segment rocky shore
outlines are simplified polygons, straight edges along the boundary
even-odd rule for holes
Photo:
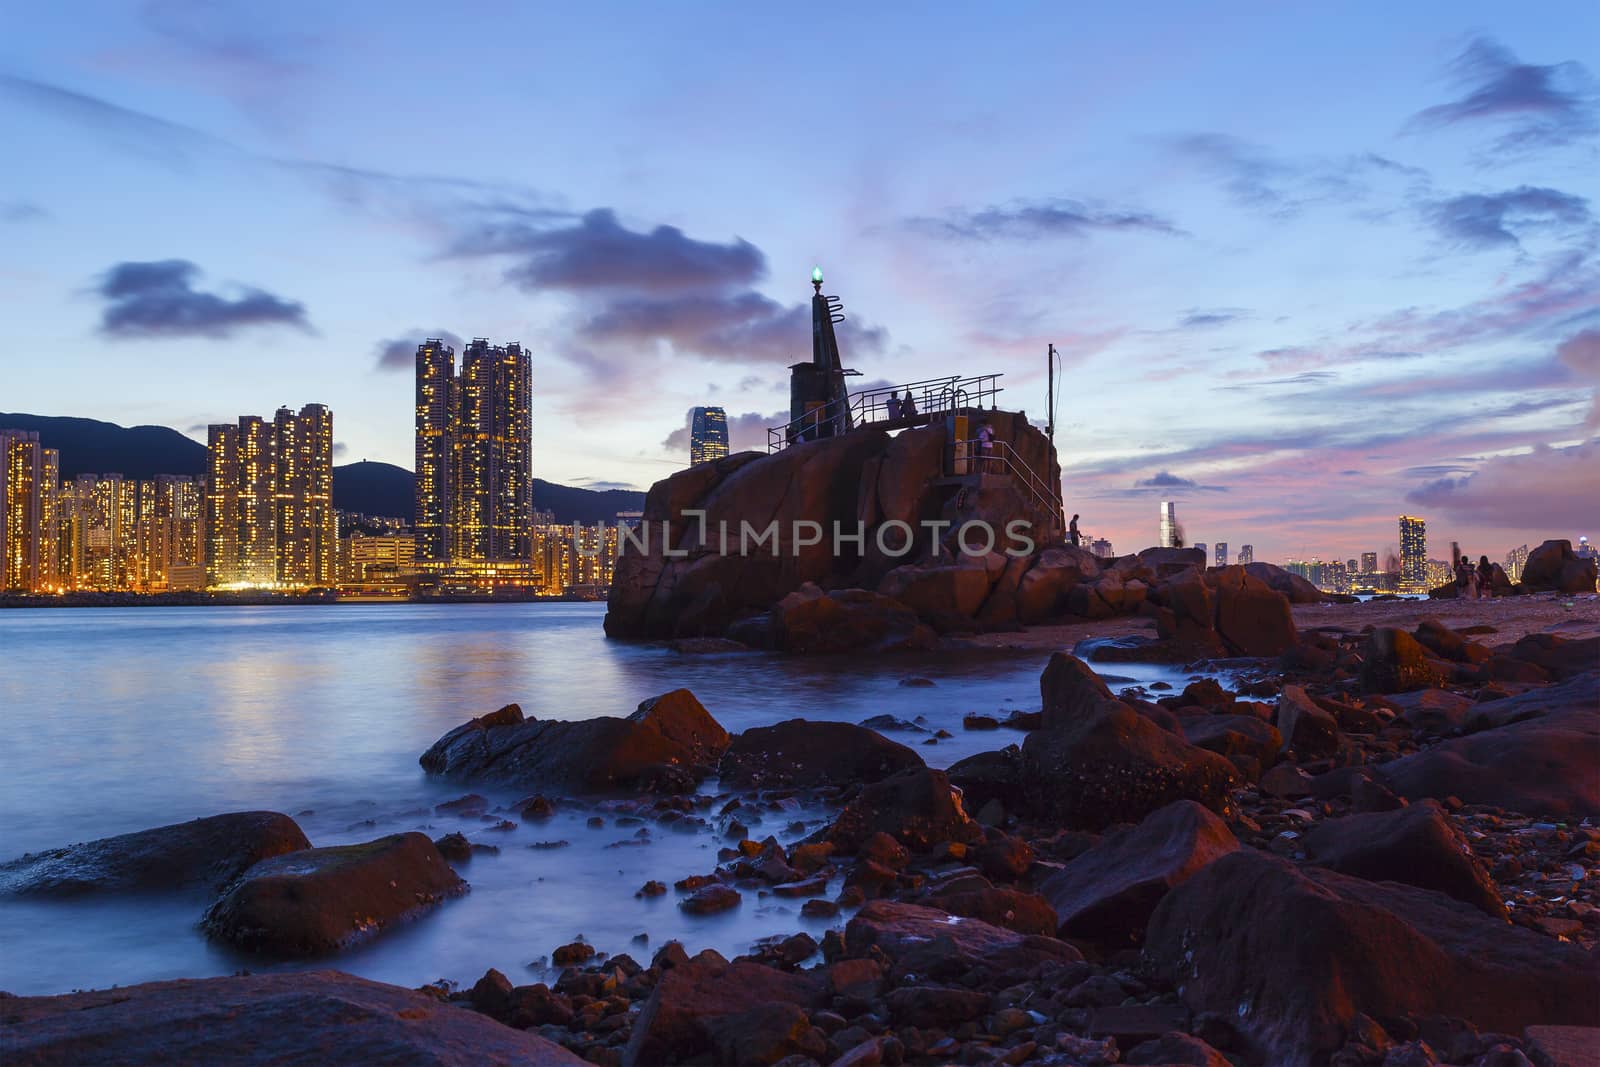
[[[668,1064],[1354,1064],[1503,1066],[1596,1063],[1600,1047],[1600,599],[1583,592],[1464,602],[1302,603],[1243,570],[1151,569],[1146,612],[1045,631],[989,635],[1048,646],[1037,710],[1020,711],[992,750],[936,770],[917,751],[865,726],[793,720],[729,734],[688,690],[665,693],[624,717],[562,722],[510,706],[461,724],[421,756],[423,771],[444,780],[527,791],[508,812],[469,792],[452,803],[493,823],[538,822],[559,806],[598,804],[616,825],[714,837],[704,869],[670,872],[626,892],[670,896],[691,916],[802,900],[805,914],[835,919],[825,936],[780,932],[733,959],[691,944],[550,944],[550,979],[515,982],[522,959],[489,960],[475,984],[404,990],[325,971],[144,985],[96,993],[0,998],[0,1049],[7,1063],[355,1062]],[[0,866],[0,894],[187,893],[206,937],[260,959],[323,958],[427,916],[464,891],[473,865],[497,860],[479,837],[394,834],[363,845],[315,848],[286,815],[258,812],[220,816],[23,857]],[[1227,688],[1208,678],[1178,689],[1111,687],[1090,667],[1097,657],[1229,666]],[[1062,650],[1087,637],[1118,638],[1084,647],[1090,663]],[[802,803],[826,818],[795,821]]]

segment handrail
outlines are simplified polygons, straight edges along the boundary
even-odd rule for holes
[[[776,452],[795,443],[820,436],[823,426],[831,426],[834,433],[846,428],[913,417],[928,418],[972,407],[982,408],[986,399],[991,407],[997,406],[997,394],[1004,389],[997,384],[1000,373],[967,377],[947,376],[861,390],[847,396],[844,410],[839,411],[834,404],[821,405],[780,426],[769,428],[768,452]],[[915,408],[914,416],[889,417],[886,401],[896,393],[910,398]]]
[[[1061,507],[1060,493],[1051,490],[1048,483],[1037,475],[1022,459],[1013,446],[1006,441],[991,440],[992,451],[986,455],[981,451],[981,442],[975,438],[966,441],[968,463],[979,463],[979,473],[983,473],[982,465],[985,460],[999,462],[1017,476],[1033,498],[1034,505],[1042,509],[1059,511]]]

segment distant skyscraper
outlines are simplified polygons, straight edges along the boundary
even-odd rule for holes
[[[1378,573],[1378,553],[1374,551],[1361,553],[1360,572],[1363,574],[1374,574]]]
[[[1114,557],[1114,549],[1113,545],[1109,540],[1102,538],[1093,539],[1089,544],[1089,548],[1092,554],[1098,557],[1105,558],[1110,558]]]
[[[693,407],[690,440],[690,464],[695,465],[723,458],[729,454],[729,433],[725,409],[717,406]]]
[[[1417,517],[1401,516],[1399,520],[1399,529],[1401,564],[1400,582],[1402,591],[1411,592],[1427,591],[1427,569],[1426,536],[1425,520]]]
[[[455,425],[455,382],[454,349],[438,339],[430,339],[418,347],[416,355],[415,438],[415,500],[414,523],[417,559],[426,562],[447,562],[450,558],[453,503],[453,440]]]
[[[1159,547],[1176,547],[1179,534],[1175,510],[1175,502],[1160,502]]]
[[[1575,555],[1579,558],[1595,558],[1600,557],[1600,551],[1590,544],[1588,536],[1580,536],[1575,552]]]
[[[206,540],[205,562],[208,585],[264,587],[278,585],[300,588],[331,585],[336,579],[337,547],[336,524],[332,503],[332,414],[325,406],[312,404],[296,413],[281,407],[270,424],[257,416],[242,416],[236,424],[215,424],[209,430],[205,524]]]
[[[35,431],[0,430],[0,590],[38,592],[47,584],[42,565],[40,537],[45,493],[45,452]]]
[[[1229,550],[1229,546],[1227,542],[1218,542],[1215,546],[1215,565],[1219,567],[1226,567],[1228,564]]]
[[[1505,558],[1504,569],[1510,581],[1515,582],[1520,581],[1529,553],[1529,547],[1525,544],[1511,550]]]
[[[1254,562],[1253,555],[1253,545],[1249,544],[1244,544],[1240,546],[1237,562],[1240,566],[1246,566]]]
[[[1356,558],[1351,558],[1346,561],[1346,570],[1348,575],[1355,575],[1358,571],[1358,564]]]

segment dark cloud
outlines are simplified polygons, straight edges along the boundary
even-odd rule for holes
[[[619,490],[636,491],[638,487],[631,483],[600,479],[583,479],[580,483],[583,487],[597,491]]]
[[[1600,500],[1600,439],[1565,448],[1535,447],[1532,452],[1491,458],[1483,462],[1474,473],[1461,477],[1444,477],[1427,483],[1406,495],[1409,503],[1443,512],[1448,518],[1495,527],[1537,531],[1557,538],[1587,529],[1596,520],[1594,501]]]
[[[919,217],[908,220],[907,225],[916,230],[941,237],[968,240],[1014,239],[1031,240],[1059,237],[1084,238],[1094,232],[1141,231],[1172,235],[1185,233],[1170,221],[1148,212],[1113,209],[1065,199],[1021,201],[989,207],[973,212],[957,212],[938,218]]]
[[[791,362],[810,356],[810,308],[808,304],[784,305],[752,290],[732,293],[697,293],[658,298],[619,298],[609,302],[580,326],[580,335],[593,342],[639,344],[668,341],[677,352],[730,362]],[[888,336],[882,328],[858,325],[848,318],[835,328],[846,363],[855,351],[878,352],[884,349]]]
[[[785,425],[790,418],[787,411],[768,414],[751,412],[727,415],[731,452],[753,450],[766,452],[768,445],[768,429]],[[693,413],[692,407],[686,412],[684,425],[668,435],[662,443],[663,451],[686,454],[689,447]]]
[[[658,293],[748,285],[766,276],[766,259],[758,248],[740,238],[726,244],[692,239],[676,227],[661,225],[648,232],[632,231],[620,224],[613,210],[601,208],[590,211],[571,225],[547,228],[513,216],[483,223],[459,238],[452,251],[457,256],[510,255],[521,261],[506,271],[507,280],[526,290],[618,290]]]
[[[1223,325],[1237,321],[1247,316],[1245,309],[1231,308],[1220,308],[1218,309],[1190,309],[1180,320],[1178,326],[1182,329],[1209,328]]]
[[[1505,245],[1520,246],[1519,231],[1525,229],[1564,229],[1588,225],[1593,221],[1586,199],[1551,188],[1524,186],[1494,194],[1468,194],[1426,204],[1424,214],[1446,238],[1461,247],[1488,248]]]
[[[239,287],[237,296],[230,297],[198,290],[193,286],[201,271],[194,263],[176,260],[118,263],[101,276],[97,291],[107,302],[101,321],[101,333],[114,338],[189,337],[224,338],[245,327],[282,325],[310,331],[303,305],[255,288]]]
[[[1481,37],[1471,41],[1451,66],[1451,74],[1464,94],[1454,100],[1422,110],[1411,119],[1410,128],[1434,128],[1465,123],[1493,122],[1507,131],[1495,142],[1498,149],[1513,151],[1568,144],[1593,134],[1597,127],[1596,98],[1591,77],[1580,63],[1568,62],[1545,66],[1521,63],[1511,51],[1493,40]]]
[[[1162,470],[1153,476],[1135,481],[1132,487],[1127,489],[1110,489],[1090,494],[1099,498],[1133,498],[1150,497],[1179,498],[1198,493],[1226,493],[1229,487],[1217,485],[1207,485],[1172,473],[1168,470]]]
[[[378,341],[375,346],[376,369],[384,371],[412,371],[415,367],[415,358],[417,347],[429,338],[440,338],[460,353],[464,347],[463,339],[448,330],[412,328],[400,336]]]
[[[1162,471],[1149,478],[1140,480],[1135,483],[1135,488],[1198,488],[1198,483],[1166,471]]]

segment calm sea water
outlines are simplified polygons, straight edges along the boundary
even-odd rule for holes
[[[920,734],[893,734],[937,766],[1021,739],[1013,731],[963,732],[962,715],[1037,708],[1043,653],[883,657],[869,661],[740,654],[685,656],[660,646],[608,643],[601,634],[602,604],[430,605],[375,604],[267,607],[19,610],[0,612],[0,858],[232,810],[269,809],[293,814],[316,845],[348,843],[413,828],[438,836],[456,828],[502,849],[463,868],[472,893],[333,962],[343,970],[408,986],[443,978],[470,983],[493,965],[520,982],[544,978],[535,962],[580,934],[603,950],[645,956],[671,937],[732,955],[763,935],[809,929],[817,937],[829,924],[800,919],[798,903],[749,895],[736,911],[707,919],[684,916],[674,898],[634,899],[640,884],[711,871],[718,842],[709,835],[654,830],[648,846],[629,845],[636,827],[587,828],[592,810],[566,809],[549,821],[494,833],[482,821],[435,815],[432,807],[468,790],[426,779],[416,759],[442,732],[513,700],[532,716],[573,719],[627,714],[646,697],[687,686],[730,732],[794,717],[856,721],[884,713],[950,730],[955,738],[926,747]],[[271,968],[212,947],[196,930],[203,900],[103,898],[71,901],[0,901],[0,990],[26,994]],[[773,812],[751,832],[791,840],[790,822],[820,824],[824,811]],[[1117,664],[1117,673],[1144,681],[1173,677],[1156,668]],[[500,805],[531,791],[472,787]],[[911,675],[934,679],[931,689],[900,686]],[[526,847],[550,839],[571,842],[552,851]],[[651,947],[629,943],[647,931]]]

